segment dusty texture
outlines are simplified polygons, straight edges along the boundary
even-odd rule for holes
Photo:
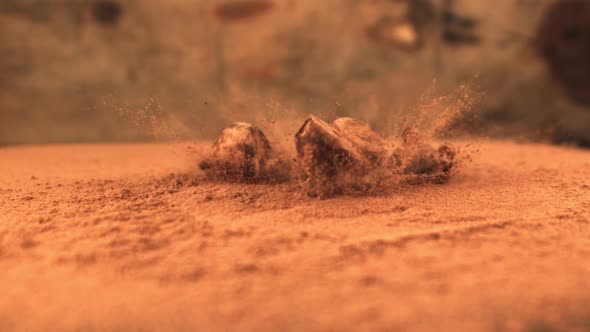
[[[436,330],[543,331],[563,330],[582,331],[590,330],[590,151],[539,145],[521,145],[505,142],[480,142],[479,151],[447,184],[401,185],[382,195],[369,197],[343,197],[326,200],[309,199],[291,184],[269,185],[216,184],[204,181],[197,173],[197,161],[177,145],[85,145],[0,148],[0,331],[354,331]]]

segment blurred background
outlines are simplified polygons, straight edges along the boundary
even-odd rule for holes
[[[454,125],[461,133],[590,146],[590,0],[577,0],[169,0],[1,0],[0,11],[0,144],[152,140],[154,130],[168,131],[168,138],[211,138],[228,122],[251,119],[266,113],[280,118],[282,109],[299,114],[349,115],[360,118],[386,132],[396,117],[438,97],[469,98],[470,111],[457,118]]]

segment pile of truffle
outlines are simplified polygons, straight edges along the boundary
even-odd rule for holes
[[[308,195],[324,197],[340,194],[349,189],[360,190],[368,190],[385,182],[392,177],[409,176],[416,178],[424,178],[446,180],[454,166],[456,157],[455,151],[449,144],[435,148],[423,141],[418,133],[410,129],[403,132],[401,144],[396,146],[374,131],[366,123],[350,118],[338,118],[330,124],[314,116],[310,116],[296,133],[295,138],[296,156],[294,160],[277,153],[265,135],[256,125],[240,122],[234,124],[224,129],[214,143],[210,156],[199,165],[209,178],[222,181],[245,182],[269,182],[286,181],[294,177],[300,180]]]

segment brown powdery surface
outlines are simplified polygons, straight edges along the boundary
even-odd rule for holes
[[[430,331],[590,331],[590,152],[571,148],[503,142],[477,142],[480,151],[446,184],[400,184],[386,193],[369,196],[346,196],[325,200],[309,198],[291,184],[217,184],[203,180],[193,159],[175,145],[88,145],[7,147],[0,151],[0,331]]]

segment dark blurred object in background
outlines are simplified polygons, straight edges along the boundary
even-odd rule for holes
[[[123,13],[123,10],[121,6],[118,2],[111,0],[100,0],[94,2],[91,7],[92,14],[96,21],[102,24],[108,25],[112,25],[116,24],[119,20]]]
[[[256,16],[268,11],[273,8],[273,3],[269,1],[259,0],[252,0],[248,1],[226,2],[218,4],[214,8],[214,15],[220,20],[228,22],[242,20]]]
[[[590,106],[590,1],[584,0],[559,0],[549,7],[546,14],[541,23],[538,33],[537,46],[541,55],[547,60],[552,75],[561,82],[569,95],[577,102]]]

